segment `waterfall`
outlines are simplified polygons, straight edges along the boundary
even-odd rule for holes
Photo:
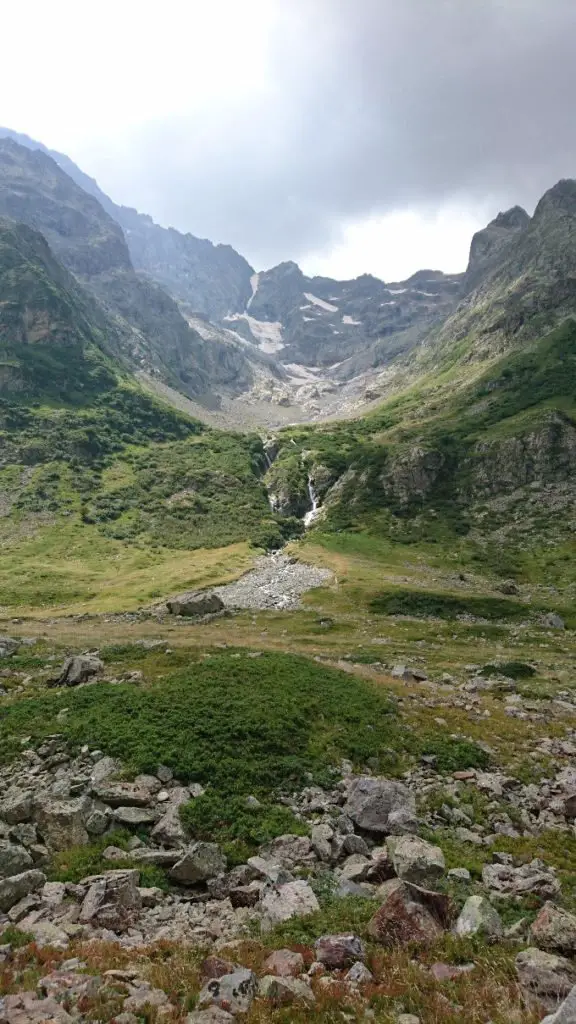
[[[303,519],[304,525],[306,528],[310,526],[318,516],[320,510],[319,499],[314,487],[312,477],[308,474],[308,493],[311,505],[310,510],[305,515]]]

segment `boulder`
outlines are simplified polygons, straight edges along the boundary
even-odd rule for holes
[[[0,658],[6,658],[12,656],[19,648],[22,642],[21,640],[5,635],[0,635]]]
[[[186,834],[180,818],[180,809],[190,798],[189,790],[183,787],[176,787],[169,791],[169,799],[165,806],[163,815],[151,832],[151,837],[154,842],[170,848],[184,846],[186,842]]]
[[[252,870],[256,877],[275,885],[282,885],[294,880],[292,874],[280,864],[266,858],[258,856],[255,856],[248,859],[248,865]]]
[[[208,593],[198,592],[184,595],[167,601],[167,608],[170,614],[187,617],[199,617],[220,612],[224,609],[224,604],[221,598],[215,593]]]
[[[324,935],[318,939],[315,944],[316,959],[330,969],[338,970],[350,966],[357,961],[363,961],[366,957],[366,952],[364,944],[360,938],[353,934]]]
[[[114,821],[118,824],[130,828],[146,827],[154,823],[157,817],[154,811],[145,808],[130,806],[118,807],[114,809],[113,816]]]
[[[274,975],[282,977],[287,977],[296,976],[302,973],[304,969],[304,959],[302,954],[286,949],[281,949],[273,952],[264,963],[263,968],[268,975]]]
[[[226,859],[217,844],[199,841],[192,844],[170,871],[170,876],[174,881],[187,885],[193,885],[215,877],[226,871]]]
[[[261,857],[268,858],[290,870],[296,866],[312,863],[316,860],[309,837],[286,834],[276,838],[260,849]]]
[[[565,630],[565,623],[563,619],[559,614],[552,612],[545,614],[542,618],[542,624],[547,628],[562,630]]]
[[[531,862],[517,868],[508,863],[502,864],[498,863],[483,866],[482,879],[485,886],[493,891],[506,895],[520,895],[529,894],[536,895],[543,899],[552,899],[560,893],[561,885],[551,870],[541,861],[536,859]]]
[[[442,850],[438,847],[415,836],[388,837],[386,844],[396,875],[403,880],[426,887],[445,875],[445,860]]]
[[[59,852],[74,846],[80,846],[88,843],[88,835],[85,824],[91,809],[89,800],[84,796],[68,800],[58,800],[44,794],[36,803],[34,815],[38,830],[50,852]]]
[[[457,935],[462,936],[479,935],[489,941],[495,941],[503,936],[503,926],[500,916],[490,903],[487,898],[479,895],[473,895],[467,899],[456,922],[455,931]]]
[[[342,881],[361,882],[367,879],[369,871],[373,866],[371,859],[360,854],[354,854],[347,858],[340,870],[339,877]]]
[[[7,840],[0,840],[0,878],[4,878],[22,873],[33,867],[33,862],[31,856],[24,847],[15,844]]]
[[[199,1010],[215,1006],[233,1015],[247,1013],[250,1008],[256,994],[258,985],[257,976],[250,970],[241,968],[236,971],[218,978],[210,979],[201,990],[197,1003]]]
[[[112,807],[123,807],[130,806],[147,808],[152,802],[155,794],[153,786],[134,782],[111,781],[105,780],[95,782],[92,786],[92,793],[102,801]]]
[[[275,975],[266,975],[259,982],[259,995],[268,1000],[275,1006],[289,1005],[294,1002],[304,1002],[310,1004],[315,1003],[315,997],[309,984],[305,980],[289,977],[279,977]]]
[[[347,985],[356,987],[357,986],[370,983],[374,981],[373,975],[361,961],[356,961],[347,973],[344,979]]]
[[[297,880],[283,885],[265,890],[262,894],[258,905],[262,915],[262,926],[263,932],[269,930],[276,925],[295,916],[306,916],[320,909],[316,896],[308,883],[303,880]]]
[[[0,819],[11,825],[21,824],[30,820],[33,813],[33,796],[31,792],[26,790],[22,790],[16,787],[11,787],[3,797],[0,803]]]
[[[445,930],[449,928],[455,915],[455,908],[450,898],[442,894],[424,889],[398,879],[393,879],[380,886],[378,893],[384,902],[369,923],[368,931],[372,938],[384,946],[390,947],[411,942],[422,944],[430,943],[441,937]]]
[[[39,999],[35,992],[26,991],[6,996],[0,1000],[0,1024],[74,1024],[74,1018],[67,1013],[55,998]]]
[[[563,957],[534,948],[528,948],[518,953],[515,963],[520,983],[526,989],[535,995],[550,1009],[556,1007],[559,1001],[567,996],[576,983],[576,965],[571,961]]]
[[[85,654],[70,657],[65,660],[59,677],[54,681],[53,685],[58,686],[75,686],[85,682],[103,670],[105,664],[95,655]]]
[[[214,1006],[203,1010],[193,1012],[186,1017],[184,1024],[227,1024],[234,1021],[234,1017],[229,1013],[218,1007]]]
[[[142,899],[138,888],[139,871],[134,869],[120,869],[89,878],[90,886],[83,902],[79,918],[79,922],[121,933],[134,926],[139,916],[142,906]]]
[[[40,888],[46,881],[46,877],[40,870],[32,869],[10,877],[0,881],[0,911],[5,913],[9,910],[24,897]]]
[[[311,831],[311,841],[312,849],[320,861],[330,862],[332,850],[331,844],[334,834],[333,829],[327,824],[322,823],[314,826]]]
[[[415,798],[408,788],[396,781],[366,776],[356,778],[350,787],[344,812],[361,829],[370,832],[399,835],[416,831],[417,824]]]
[[[565,1000],[555,1013],[545,1017],[540,1024],[576,1024],[576,987],[574,987]]]
[[[558,907],[548,901],[544,905],[534,921],[530,930],[530,938],[534,945],[547,951],[569,955],[574,955],[576,951],[576,916]]]

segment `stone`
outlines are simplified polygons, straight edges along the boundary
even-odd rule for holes
[[[361,882],[366,880],[370,869],[373,865],[371,859],[363,855],[355,854],[347,858],[340,870],[339,878],[346,881]]]
[[[130,988],[130,995],[124,1000],[123,1007],[123,1011],[132,1013],[138,1017],[148,1017],[148,1009],[156,1009],[169,1006],[169,998],[163,990],[151,987],[145,983],[139,982]]]
[[[278,924],[295,916],[306,916],[319,910],[320,907],[316,896],[308,883],[303,880],[298,880],[263,891],[259,904],[262,915],[262,930],[266,931]]]
[[[282,977],[296,976],[302,973],[304,969],[304,959],[302,954],[286,949],[281,949],[273,952],[263,964],[264,971],[269,975],[274,975]]]
[[[326,862],[330,861],[332,852],[331,843],[334,833],[332,828],[326,824],[314,825],[311,831],[311,842],[312,848],[319,860]]]
[[[443,877],[445,873],[445,860],[442,850],[438,847],[416,836],[388,837],[386,844],[395,871],[398,877],[402,879],[424,887]]]
[[[46,877],[40,870],[32,869],[5,879],[0,881],[0,911],[5,913],[9,910],[24,897],[40,888],[46,881]]]
[[[19,874],[33,867],[33,863],[32,858],[25,848],[6,840],[0,840],[0,878],[5,878],[10,876]]]
[[[96,655],[82,655],[72,656],[66,659],[62,667],[60,675],[54,682],[54,686],[75,686],[85,682],[103,670],[104,666],[103,662]]]
[[[90,879],[91,883],[82,905],[79,918],[80,923],[86,923],[120,933],[134,926],[140,914],[142,902],[138,887],[139,871],[134,869],[121,869],[107,872]]]
[[[576,1024],[576,986],[571,991],[566,999],[561,1005],[556,1012],[551,1015],[545,1017],[540,1024]]]
[[[450,926],[455,915],[455,910],[450,898],[442,894],[426,890],[399,879],[392,879],[381,886],[377,892],[384,902],[368,924],[368,931],[371,937],[384,946],[391,947],[411,942],[422,944],[430,943],[441,937]]]
[[[324,935],[318,939],[315,944],[316,959],[330,969],[342,969],[350,966],[357,961],[364,961],[366,957],[366,952],[364,944],[360,938],[353,934]]]
[[[485,886],[490,889],[506,895],[522,895],[530,893],[538,896],[543,899],[552,899],[560,893],[560,883],[552,872],[542,861],[536,859],[529,863],[516,868],[510,863],[498,863],[483,866],[482,879]]]
[[[226,870],[226,859],[217,844],[199,841],[192,844],[170,871],[170,876],[173,880],[186,885],[192,885],[215,877]]]
[[[457,881],[466,883],[471,881],[471,872],[466,868],[462,867],[460,868],[453,868],[448,871],[448,878]]]
[[[547,951],[570,955],[574,955],[576,951],[576,916],[558,907],[548,901],[544,905],[534,921],[530,930],[530,938],[534,945]]]
[[[151,787],[133,782],[111,781],[104,779],[103,781],[94,783],[92,787],[93,794],[106,804],[116,808],[129,806],[146,808],[150,806],[153,800],[154,792]]]
[[[26,991],[0,998],[0,1024],[74,1024],[74,1020],[54,998],[38,999],[35,992]]]
[[[388,834],[403,834],[415,831],[417,824],[415,798],[408,788],[397,781],[367,776],[356,778],[350,787],[344,812],[360,828],[366,831]]]
[[[102,835],[108,827],[109,821],[109,815],[104,811],[99,809],[95,809],[86,817],[85,828],[90,835]]]
[[[395,1018],[395,1024],[421,1024],[421,1019],[413,1014],[406,1014],[402,1013]]]
[[[202,963],[200,969],[202,977],[208,979],[219,978],[227,974],[235,973],[236,965],[215,955],[206,958]]]
[[[347,973],[344,980],[350,986],[357,986],[370,983],[374,981],[373,975],[361,961],[356,961]]]
[[[220,612],[224,609],[224,603],[218,595],[213,593],[196,592],[181,596],[182,597],[172,599],[166,602],[169,613],[177,616],[192,617],[197,617]]]
[[[547,628],[562,630],[565,630],[565,623],[563,619],[558,613],[551,612],[544,615],[541,620],[543,625]]]
[[[164,804],[164,814],[151,831],[151,837],[154,842],[171,848],[184,846],[186,842],[186,834],[180,816],[180,808],[191,799],[189,790],[183,787],[176,787],[168,792],[168,801]]]
[[[257,877],[275,885],[282,885],[294,880],[292,874],[280,864],[259,856],[255,856],[248,859],[248,866],[253,870]]]
[[[315,1002],[315,997],[310,986],[304,980],[290,977],[279,977],[275,975],[267,975],[260,980],[258,994],[269,1001],[275,1006],[287,1005],[299,1001],[311,1004]]]
[[[315,858],[310,839],[305,836],[286,834],[276,838],[261,848],[260,853],[264,858],[268,858],[282,865],[289,870],[295,867],[314,862]]]
[[[166,784],[172,781],[173,777],[173,773],[172,769],[167,766],[163,765],[159,765],[156,771],[156,777],[162,784]]]
[[[522,986],[534,994],[546,1004],[548,1008],[553,1009],[559,1001],[567,996],[576,983],[576,965],[566,958],[531,947],[518,953],[515,964],[519,980]]]
[[[127,806],[125,807],[118,807],[114,809],[113,815],[114,821],[120,825],[126,826],[132,828],[136,828],[153,824],[157,820],[154,811],[139,807]]]
[[[0,802],[0,818],[9,824],[14,825],[29,821],[31,819],[33,811],[33,796],[31,792],[13,787],[5,794]]]
[[[217,1007],[211,1007],[204,1010],[194,1012],[188,1015],[185,1019],[185,1024],[227,1024],[234,1021],[234,1017],[229,1013],[224,1010]]]
[[[88,834],[84,825],[90,809],[90,801],[83,796],[69,800],[59,800],[43,795],[36,803],[35,812],[35,820],[39,831],[45,844],[52,853],[59,852],[74,846],[81,846],[88,844]]]
[[[473,895],[467,899],[456,922],[455,929],[456,934],[462,937],[473,935],[479,935],[489,941],[494,941],[502,937],[504,931],[502,922],[498,913],[490,903],[487,898],[479,895]]]
[[[142,864],[152,864],[159,867],[170,868],[184,857],[185,850],[168,850],[144,847],[144,846],[136,849],[131,852],[131,860],[135,861]]]
[[[49,947],[61,950],[67,949],[70,942],[70,937],[65,931],[50,921],[44,920],[33,920],[30,918],[25,918],[18,923],[21,930],[32,935],[36,946],[39,948]]]
[[[258,982],[257,976],[250,970],[242,968],[216,979],[210,979],[201,990],[197,1003],[199,1009],[216,1006],[234,1015],[248,1012],[257,992]]]

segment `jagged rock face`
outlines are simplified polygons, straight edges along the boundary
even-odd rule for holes
[[[474,235],[471,244],[469,261],[464,281],[464,288],[466,292],[474,288],[489,267],[499,255],[501,250],[515,234],[525,229],[530,224],[530,217],[522,207],[516,206],[505,212],[502,212],[485,228]]]
[[[515,489],[535,482],[546,483],[573,479],[576,472],[576,429],[569,418],[553,412],[541,426],[524,435],[479,442],[463,468],[471,473],[467,490],[471,495],[496,494]]]

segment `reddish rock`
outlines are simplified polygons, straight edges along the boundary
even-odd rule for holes
[[[325,965],[330,969],[342,969],[365,959],[366,954],[363,942],[359,937],[352,934],[340,934],[324,936],[318,939],[315,944],[316,956],[317,960]]]
[[[368,925],[369,935],[384,946],[404,945],[411,942],[421,944],[431,943],[441,936],[445,930],[449,928],[457,912],[450,898],[443,894],[427,890],[395,878],[381,886],[377,895],[383,898],[383,903]]]
[[[200,969],[202,977],[206,979],[217,979],[227,974],[233,973],[236,968],[234,964],[217,956],[208,956],[202,963]]]
[[[300,953],[294,952],[288,949],[282,949],[273,952],[270,957],[266,960],[263,966],[264,971],[269,975],[274,975],[282,977],[296,976],[302,973],[304,966],[304,958]]]
[[[546,902],[533,923],[530,931],[532,943],[537,947],[549,951],[571,955],[576,954],[576,916],[556,906],[550,902]]]

